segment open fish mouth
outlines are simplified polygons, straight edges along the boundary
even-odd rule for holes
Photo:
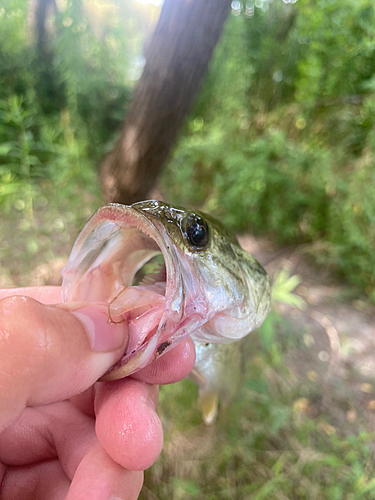
[[[124,355],[102,378],[108,380],[126,376],[140,369],[169,349],[205,321],[204,316],[195,309],[194,318],[189,318],[189,324],[184,324],[185,300],[185,290],[178,251],[160,222],[136,207],[112,204],[100,209],[89,221],[80,234],[73,248],[67,265],[63,270],[63,281],[62,292],[64,301],[104,304],[108,306],[109,321],[125,323],[129,330],[129,341]]]
[[[108,308],[109,321],[123,323],[128,330],[128,344],[122,357],[102,378],[108,380],[127,376],[142,368],[173,347],[185,337],[192,334],[193,340],[200,342],[227,343],[240,339],[261,324],[268,312],[270,304],[270,281],[262,266],[249,254],[241,249],[235,236],[218,221],[206,214],[194,212],[153,200],[127,205],[111,204],[101,208],[91,218],[78,236],[63,274],[62,292],[64,301],[75,301],[77,309],[91,303],[103,305]]]

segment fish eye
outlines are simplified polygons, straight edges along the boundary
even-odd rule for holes
[[[189,217],[186,223],[185,230],[187,239],[191,245],[197,248],[202,248],[206,246],[209,240],[209,232],[207,223],[203,219],[199,217]]]

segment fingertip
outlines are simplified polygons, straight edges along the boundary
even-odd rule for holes
[[[96,409],[96,432],[99,442],[115,462],[119,463],[124,468],[135,471],[145,470],[155,462],[162,449],[163,441],[163,431],[161,422],[155,410],[155,387],[132,379],[123,379],[119,381],[98,383],[95,405]]]

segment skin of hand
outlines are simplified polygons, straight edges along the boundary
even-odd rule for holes
[[[155,461],[161,451],[163,439],[162,426],[155,410],[158,396],[158,384],[172,383],[185,377],[194,365],[195,355],[193,342],[188,339],[133,376],[111,382],[96,382],[123,354],[128,338],[126,323],[109,324],[105,306],[85,305],[77,309],[77,304],[61,304],[60,287],[43,287],[37,288],[0,290],[0,499],[5,500],[63,500],[137,500],[143,481],[143,471]]]

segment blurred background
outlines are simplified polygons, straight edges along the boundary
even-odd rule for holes
[[[373,0],[233,0],[221,37],[215,49],[205,78],[168,158],[152,188],[151,196],[213,213],[239,234],[242,245],[257,257],[275,279],[274,308],[263,326],[244,344],[239,396],[221,414],[212,428],[202,425],[195,386],[187,380],[162,390],[160,409],[167,441],[161,458],[146,474],[143,500],[225,499],[375,499],[374,453],[375,423],[375,307],[375,8]],[[113,150],[146,62],[144,58],[163,5],[157,0],[1,0],[0,11],[0,287],[59,284],[61,270],[82,225],[104,201],[98,173],[104,156]]]

